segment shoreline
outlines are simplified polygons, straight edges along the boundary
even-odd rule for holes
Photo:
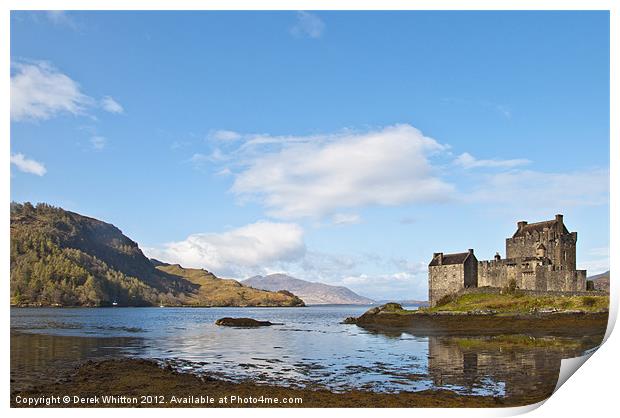
[[[609,312],[567,312],[523,314],[483,314],[461,313],[428,313],[418,312],[409,314],[386,312],[381,312],[372,314],[368,312],[357,318],[351,318],[346,322],[363,328],[380,329],[400,329],[406,331],[413,332],[417,335],[488,336],[507,334],[522,334],[534,336],[593,336],[604,335],[607,327]]]
[[[47,370],[42,367],[43,377],[24,375],[30,370],[27,355],[23,350],[32,345],[34,337],[20,330],[11,330],[11,406],[16,407],[26,406],[53,407],[356,407],[505,407],[529,405],[545,400],[552,394],[559,368],[559,357],[568,358],[585,345],[595,347],[602,341],[607,322],[608,312],[588,313],[563,312],[527,314],[489,313],[446,313],[373,309],[356,319],[357,325],[371,332],[393,337],[392,332],[400,331],[421,336],[428,335],[429,367],[434,366],[435,374],[428,374],[441,382],[433,386],[409,387],[403,392],[373,392],[367,387],[356,385],[334,390],[310,382],[308,386],[284,386],[282,381],[277,380],[266,383],[253,374],[235,374],[227,376],[213,372],[191,374],[187,369],[163,362],[152,353],[145,358],[104,348],[100,357],[89,354],[99,345],[90,346],[88,337],[37,337],[44,340],[35,346],[47,346],[46,339],[55,339],[54,347],[58,347]],[[498,354],[498,350],[513,353],[518,357],[527,353],[528,359],[537,358],[535,353],[544,354],[545,362],[535,369],[538,388],[529,391],[520,379],[513,381],[515,390],[504,392],[480,392],[485,395],[454,391],[443,382],[443,371],[456,367],[464,373],[473,371],[471,360],[481,354],[486,360],[480,366],[484,370],[489,361],[504,361],[506,354]],[[172,397],[209,396],[213,399],[234,396],[245,398],[301,399],[301,404],[246,403],[236,404],[206,404],[188,399],[186,403],[171,402]],[[546,340],[541,343],[520,336],[538,334],[589,337],[588,341],[579,340],[576,347],[561,341],[551,347]],[[23,405],[18,399],[59,399],[65,396],[75,396],[79,398],[100,399],[93,404],[74,403]],[[106,396],[124,397],[157,396],[162,402],[120,404],[116,402],[101,404]],[[467,339],[444,341],[442,336],[492,336],[501,334],[522,334],[512,337],[480,341]],[[142,344],[139,338],[127,337],[122,347]],[[77,345],[75,338],[79,338],[79,349],[88,354],[80,358],[72,357]],[[503,381],[512,368],[499,371],[496,378]],[[508,332],[497,326],[497,321],[512,324]],[[59,353],[64,353],[63,366],[58,361]],[[14,364],[13,357],[26,360]],[[459,376],[452,376],[459,385]],[[38,362],[40,354],[33,352]]]
[[[99,361],[87,361],[76,366],[74,370],[59,378],[57,382],[17,391],[11,391],[11,407],[207,407],[414,407],[504,407],[528,405],[547,399],[552,393],[540,393],[514,398],[460,395],[448,390],[425,390],[418,392],[384,393],[355,390],[339,393],[323,389],[297,388],[260,384],[249,381],[234,383],[207,376],[200,377],[187,373],[178,372],[169,367],[162,367],[153,360],[130,358],[119,358]],[[71,399],[69,403],[29,405],[20,402],[27,399],[62,399],[69,394]],[[279,399],[277,403],[246,402],[218,404],[219,399],[226,397],[230,400],[233,395],[241,399]],[[106,396],[127,397],[140,401],[127,404],[104,402]],[[84,399],[99,399],[96,403],[74,402],[74,396]],[[200,402],[200,396],[214,399],[213,403]],[[301,403],[283,403],[286,399],[301,399]],[[176,399],[187,399],[186,403],[172,402]]]
[[[371,307],[379,305],[351,304],[312,304],[314,305],[295,306],[285,305],[287,306],[277,305],[245,305],[233,306],[211,305],[166,305],[162,306],[152,305],[139,305],[133,306],[129,305],[125,306],[64,306],[42,305],[10,305],[10,308],[21,309],[85,309],[102,309],[125,308],[302,308],[315,307],[332,306],[355,307]]]

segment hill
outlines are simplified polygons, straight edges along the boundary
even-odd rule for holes
[[[265,276],[256,276],[246,279],[241,283],[258,289],[271,290],[286,290],[293,293],[298,296],[307,304],[360,304],[364,305],[374,303],[374,301],[368,298],[359,295],[345,287],[339,286],[334,286],[316,282],[311,282],[294,278],[284,274],[273,274]]]
[[[596,290],[608,292],[610,291],[610,271],[608,271],[603,273],[586,278],[588,281],[592,281],[594,284],[594,289]]]
[[[379,305],[383,305],[389,303],[395,303],[399,304],[403,306],[410,306],[427,307],[430,305],[428,301],[417,300],[413,299],[407,299],[405,300],[380,300],[375,302]]]
[[[271,291],[261,290],[246,286],[235,280],[229,279],[220,279],[213,274],[203,269],[184,268],[177,264],[168,264],[155,261],[157,269],[170,275],[185,279],[196,285],[197,289],[193,296],[193,300],[186,302],[186,304],[195,304],[213,306],[304,306],[304,302],[292,293],[285,290]]]
[[[290,294],[259,291],[245,287],[235,281],[219,279],[205,270],[184,269],[179,266],[160,265],[156,267],[142,252],[137,243],[127,237],[113,225],[88,217],[45,204],[11,203],[10,295],[12,304],[24,306],[108,306],[115,302],[121,306],[156,306],[162,303],[168,305],[211,306],[252,305],[263,306],[297,306],[303,303],[296,297]]]

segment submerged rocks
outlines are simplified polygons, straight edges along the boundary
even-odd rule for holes
[[[253,327],[270,326],[275,324],[268,321],[260,321],[250,318],[238,318],[227,317],[221,318],[214,323],[219,326],[242,327]]]

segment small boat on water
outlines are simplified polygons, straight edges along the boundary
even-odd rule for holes
[[[115,300],[112,304],[112,306],[117,306],[118,304]]]

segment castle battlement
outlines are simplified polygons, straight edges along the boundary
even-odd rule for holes
[[[477,261],[472,248],[468,252],[452,254],[435,253],[429,265],[429,300],[432,306],[443,296],[470,287],[487,287],[504,288],[513,283],[517,288],[536,291],[573,292],[586,290],[586,270],[576,270],[576,253],[577,233],[568,231],[564,224],[563,215],[557,214],[553,220],[531,223],[524,221],[517,222],[517,229],[512,237],[506,239],[506,258],[502,258],[497,252],[493,260]]]

